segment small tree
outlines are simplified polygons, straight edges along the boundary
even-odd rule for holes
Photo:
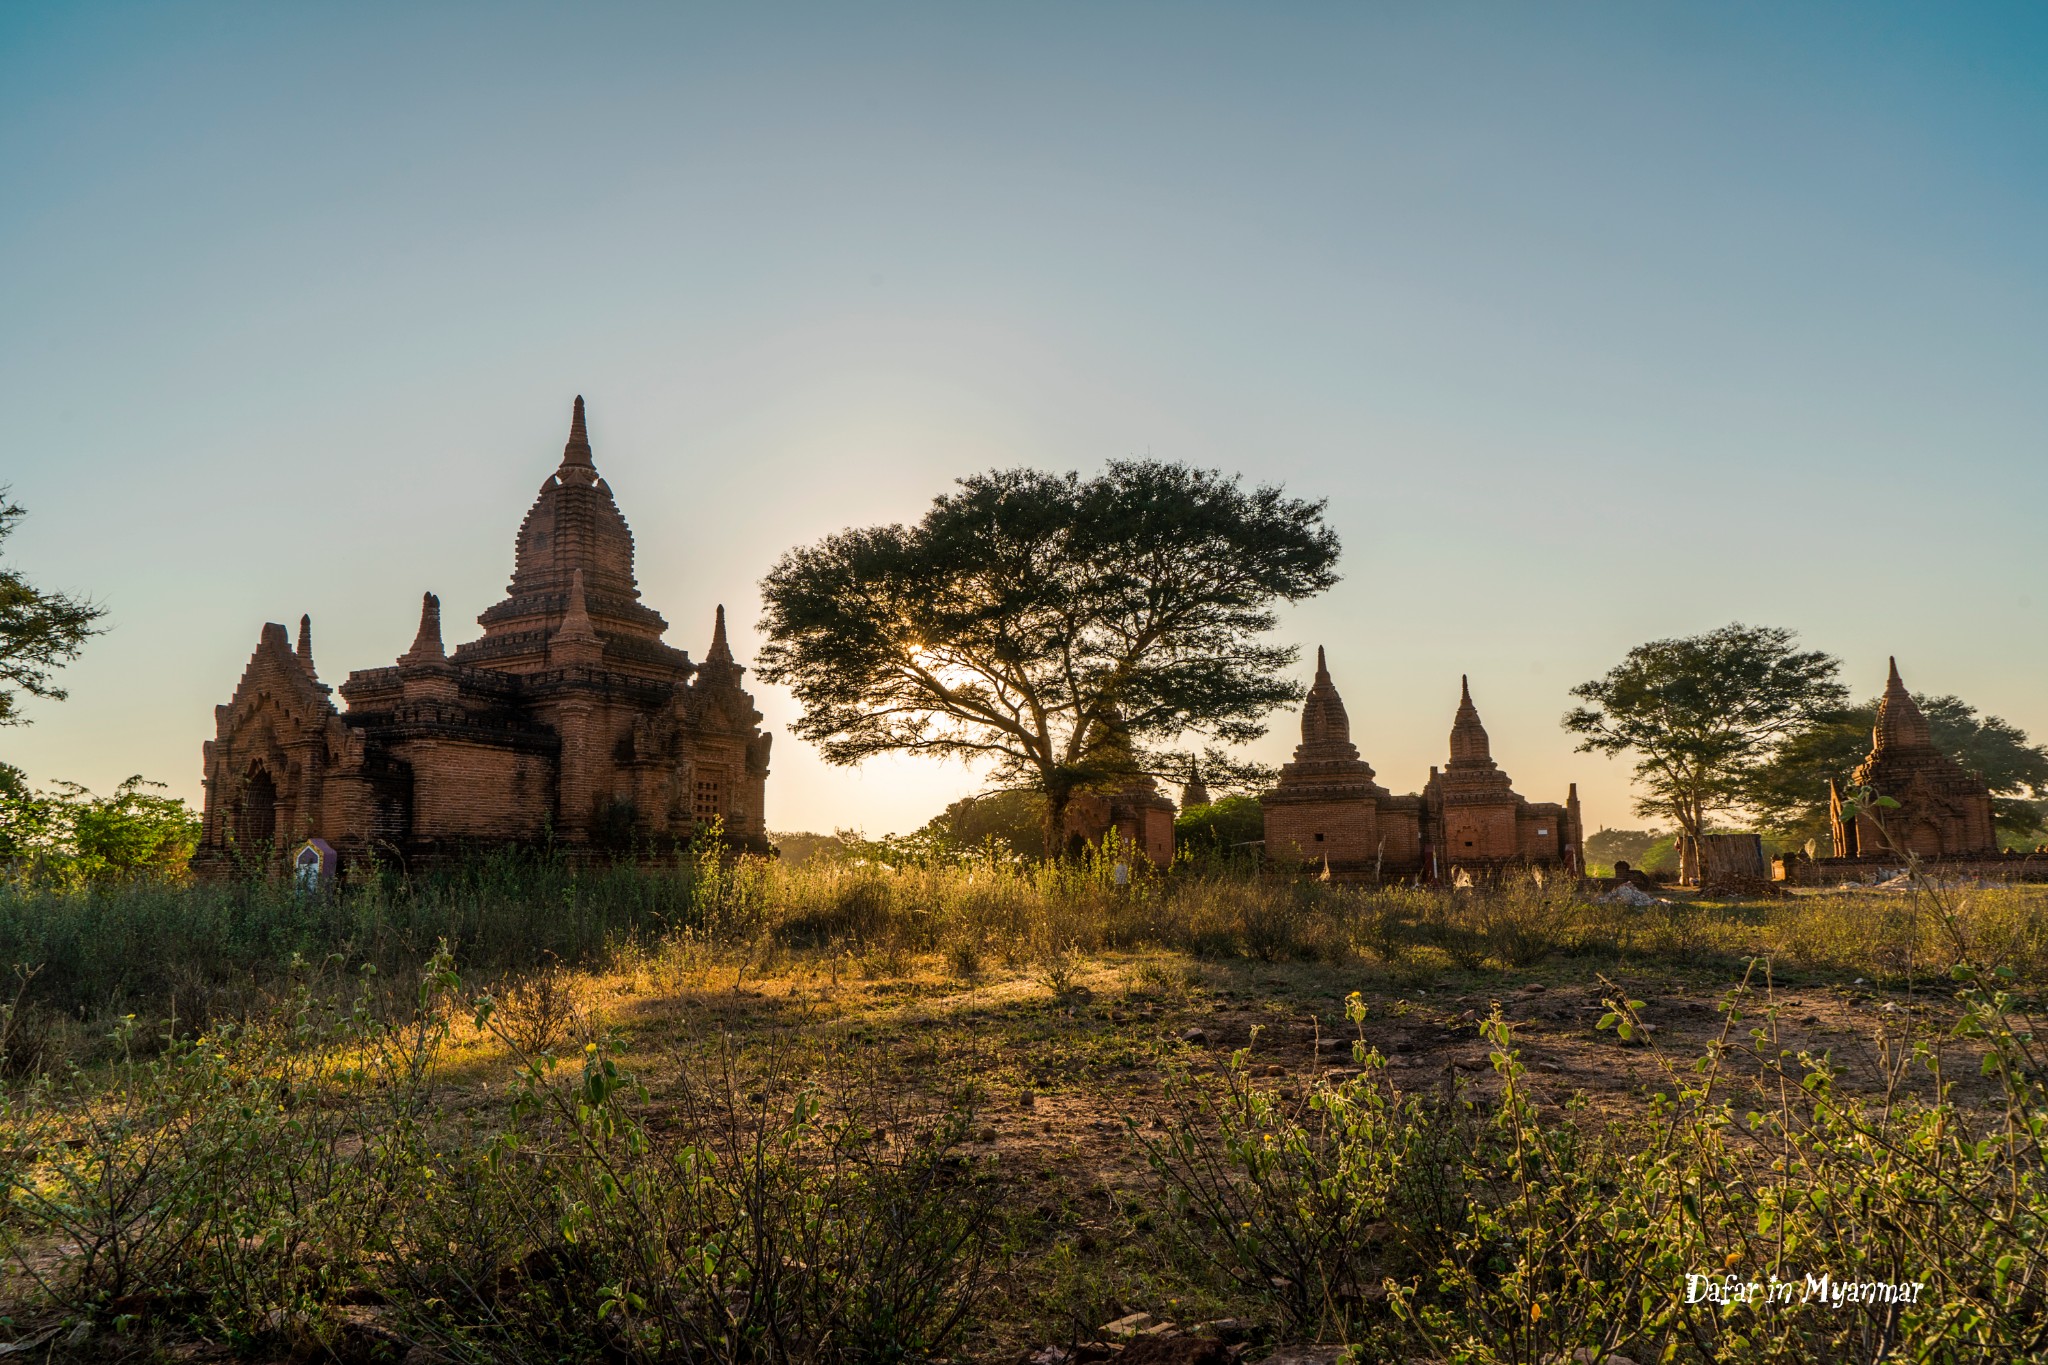
[[[36,589],[16,570],[0,566],[0,725],[25,723],[16,708],[16,693],[60,701],[67,694],[50,683],[52,672],[77,656],[85,640],[98,631],[94,624],[104,613],[104,608],[81,598]],[[0,546],[26,512],[9,500],[6,489],[0,487]]]
[[[1581,737],[1579,751],[1639,755],[1634,772],[1641,789],[1635,812],[1645,816],[1669,816],[1677,826],[1683,879],[1697,880],[1699,842],[1713,813],[1744,807],[1759,770],[1772,761],[1782,741],[1846,699],[1846,691],[1837,680],[1839,662],[1825,653],[1796,651],[1791,630],[1735,624],[1692,638],[1654,641],[1637,647],[1603,677],[1574,687],[1571,694],[1587,703],[1566,713],[1563,726]]]
[[[1117,462],[1093,480],[1026,470],[996,471],[963,480],[918,523],[848,531],[786,554],[764,581],[762,677],[789,686],[805,709],[794,730],[837,764],[855,764],[876,753],[903,752],[989,761],[997,783],[1042,794],[1047,850],[1062,847],[1065,811],[1074,792],[1187,769],[1188,759],[1164,748],[1189,733],[1237,744],[1264,733],[1261,716],[1301,695],[1283,674],[1296,650],[1257,639],[1275,624],[1271,606],[1320,592],[1336,581],[1337,537],[1323,522],[1323,504],[1288,499],[1277,486],[1245,490],[1237,478],[1160,462]],[[1236,765],[1212,749],[1204,769],[1226,778]]]

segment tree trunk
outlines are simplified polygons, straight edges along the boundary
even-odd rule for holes
[[[1689,807],[1680,804],[1674,808],[1673,813],[1678,825],[1675,843],[1679,858],[1679,881],[1681,885],[1696,886],[1700,884],[1701,866],[1700,838],[1703,832],[1703,814],[1696,805]]]
[[[1065,812],[1069,803],[1069,794],[1063,791],[1055,792],[1048,790],[1045,794],[1044,854],[1048,861],[1064,861],[1066,855],[1065,842]]]

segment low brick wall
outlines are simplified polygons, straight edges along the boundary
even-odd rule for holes
[[[1772,866],[1774,878],[1790,886],[1817,887],[1881,883],[1907,871],[1903,860],[1893,857],[1857,857],[1853,858],[1824,858],[1810,861],[1803,858],[1774,858]],[[1929,874],[1939,879],[1969,878],[1989,881],[2048,882],[2048,853],[2014,854],[1931,860],[1923,864]]]

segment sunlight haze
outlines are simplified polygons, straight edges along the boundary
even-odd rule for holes
[[[847,527],[913,520],[959,476],[1002,465],[1085,471],[1142,455],[1230,471],[1329,503],[1344,581],[1282,616],[1305,682],[1321,643],[1379,783],[1409,793],[1444,759],[1462,673],[1518,792],[1552,802],[1578,781],[1588,829],[1633,824],[1625,765],[1571,751],[1567,692],[1641,642],[1740,621],[1785,626],[1840,658],[1856,697],[1875,696],[1893,654],[1914,691],[1953,694],[2048,738],[2048,702],[2048,10],[2033,6],[788,6],[784,7],[69,5],[1,9],[0,479],[28,512],[5,553],[34,583],[103,600],[109,627],[0,740],[0,759],[103,791],[138,771],[198,804],[201,751],[266,622],[310,616],[321,679],[390,663],[413,639],[422,591],[439,592],[451,649],[506,588],[516,527],[560,455],[574,395],[586,396],[594,457],[635,535],[640,592],[697,660],[723,602],[740,663],[758,655],[759,580],[782,553]],[[768,827],[908,831],[981,783],[971,769],[905,758],[838,770],[791,736],[791,698],[749,677],[774,741]],[[1285,761],[1297,718],[1280,713],[1255,756]]]

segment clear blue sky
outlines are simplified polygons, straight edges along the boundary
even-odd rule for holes
[[[1469,673],[1499,759],[1536,800],[1579,780],[1592,824],[1628,821],[1625,771],[1569,749],[1565,692],[1642,640],[1742,620],[1793,626],[1874,694],[1892,652],[1917,690],[1952,691],[2041,735],[2048,714],[2048,6],[1652,4],[674,6],[19,4],[0,8],[0,472],[31,513],[7,551],[37,581],[103,598],[111,628],[65,676],[73,697],[0,734],[0,758],[103,788],[136,771],[197,797],[200,750],[264,623],[311,612],[323,676],[387,663],[410,642],[422,589],[440,592],[453,640],[504,589],[516,523],[559,454],[571,396],[588,395],[596,454],[638,536],[642,590],[697,656],[721,600],[750,658],[759,578],[782,550],[848,524],[913,518],[956,475],[998,464],[1088,469],[1136,453],[1226,468],[1327,499],[1346,544],[1344,583],[1285,618],[1288,640],[1327,645],[1361,745],[1389,787],[1413,791],[1445,753],[1460,673]],[[901,763],[835,771],[783,733],[768,797],[773,828],[910,828],[977,781],[961,767]],[[1279,760],[1294,740],[1286,716],[1259,752]],[[764,687],[761,709],[782,730],[794,707]]]

